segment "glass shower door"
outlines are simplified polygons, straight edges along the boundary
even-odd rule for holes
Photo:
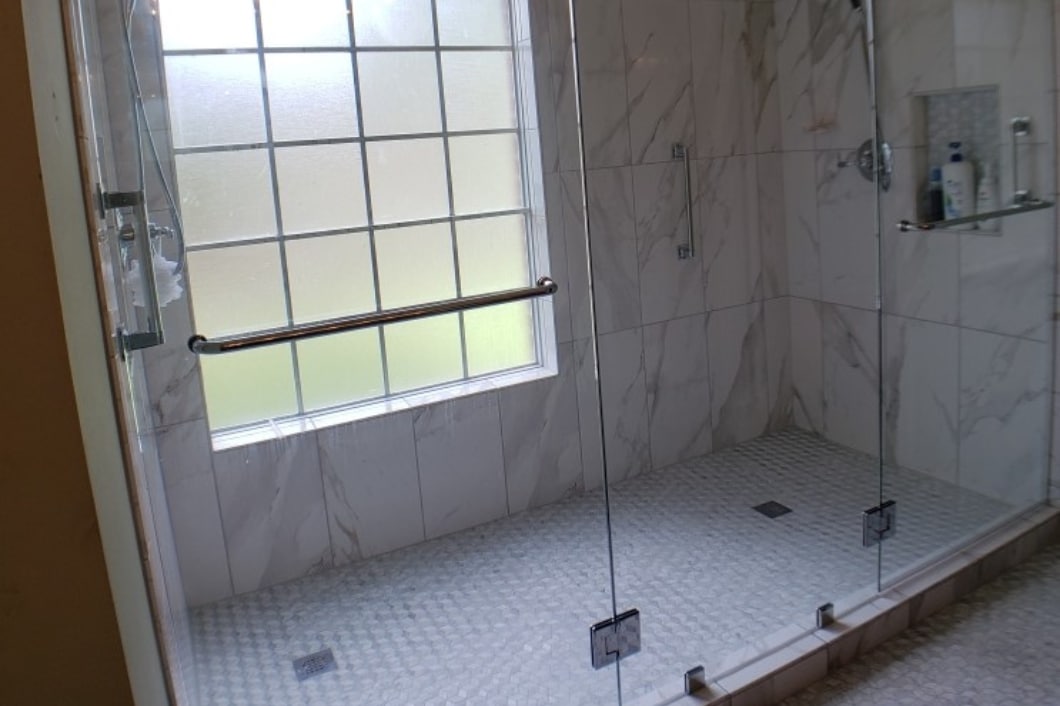
[[[984,530],[1045,499],[1050,430],[1056,214],[1049,201],[1055,200],[1055,154],[1053,2],[1033,0],[1017,3],[875,2],[876,59],[881,130],[894,149],[894,173],[890,189],[879,191],[883,294],[883,499],[897,502],[896,534],[882,543],[881,581],[885,585],[916,564],[949,551]],[[938,168],[944,182],[955,142],[981,193],[965,193],[958,212],[940,212],[932,197],[932,172]],[[1002,215],[949,225],[945,220],[1003,208],[1013,209]]]

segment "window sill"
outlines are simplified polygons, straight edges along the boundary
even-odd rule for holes
[[[372,418],[411,410],[444,401],[505,388],[555,376],[558,370],[545,364],[473,380],[450,384],[393,397],[387,400],[352,405],[339,409],[307,414],[297,418],[265,422],[252,426],[215,432],[211,433],[212,449],[216,452],[284,438]]]

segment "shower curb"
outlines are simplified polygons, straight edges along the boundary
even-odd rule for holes
[[[633,701],[632,706],[771,706],[818,681],[905,630],[953,603],[1027,559],[1052,542],[1060,539],[1060,507],[1043,505],[993,531],[959,552],[905,578],[886,590],[845,609],[840,605],[835,623],[826,627],[807,630],[797,625],[786,632],[800,636],[769,648],[732,670],[720,673],[707,681],[707,687],[692,695],[683,695],[683,682],[669,682]]]

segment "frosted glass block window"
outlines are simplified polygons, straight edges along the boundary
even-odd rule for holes
[[[256,333],[529,286],[536,278],[534,253],[548,241],[539,214],[532,218],[527,195],[541,183],[540,160],[527,152],[524,128],[533,110],[532,88],[519,82],[533,67],[518,67],[532,55],[513,46],[509,0],[157,0],[178,198],[185,227],[189,285],[196,330],[209,338]],[[551,326],[533,302],[521,302],[287,343],[201,359],[209,422],[214,431],[313,414],[452,385],[471,378],[541,365]]]

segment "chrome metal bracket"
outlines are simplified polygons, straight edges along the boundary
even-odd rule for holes
[[[1013,187],[1012,205],[1019,205],[1034,201],[1030,188],[1020,188],[1019,142],[1017,138],[1029,136],[1031,131],[1031,121],[1029,117],[1019,116],[1011,119],[1010,124],[1012,135],[1012,153]]]
[[[819,607],[816,612],[816,624],[817,628],[823,628],[835,623],[835,614],[834,605],[831,603],[826,603]]]
[[[687,671],[684,675],[684,694],[691,695],[707,687],[705,675],[705,668],[701,664]]]
[[[593,668],[598,670],[640,651],[641,644],[640,618],[638,609],[631,609],[615,617],[597,623],[590,627],[591,661]]]
[[[677,246],[677,254],[679,261],[695,258],[695,240],[692,186],[690,161],[691,157],[689,147],[683,143],[673,143],[672,148],[672,155],[673,159],[682,161],[684,173],[687,221],[686,234],[686,242]]]
[[[107,192],[100,190],[99,193],[101,204],[103,211],[121,208],[132,208],[140,205],[144,203],[144,193],[141,191],[117,192]]]
[[[883,541],[892,537],[896,534],[896,502],[891,499],[882,504],[864,511],[863,516],[863,546],[868,547],[876,545]]]

